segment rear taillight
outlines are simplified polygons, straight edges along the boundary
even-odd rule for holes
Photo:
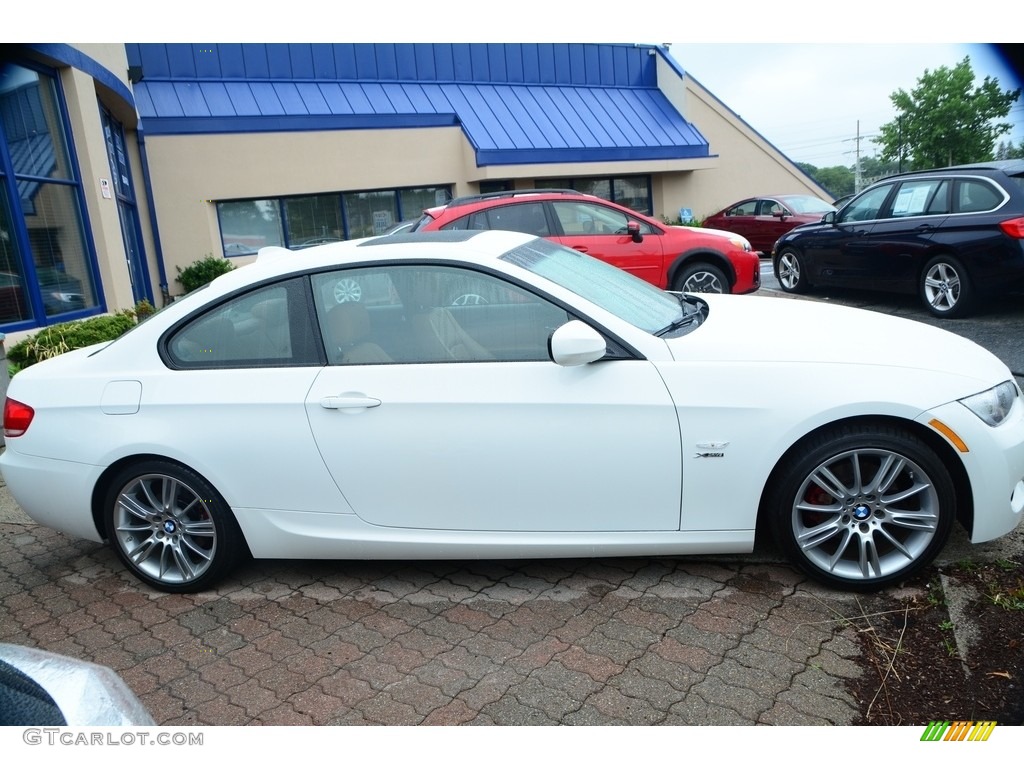
[[[1024,239],[1024,217],[1021,217],[1001,222],[999,225],[1002,230],[1009,236],[1018,239]]]
[[[29,427],[34,416],[34,409],[27,405],[11,398],[6,398],[3,417],[4,434],[6,438],[18,437],[24,434]]]

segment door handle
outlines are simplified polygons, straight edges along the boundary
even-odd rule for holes
[[[383,402],[379,399],[357,394],[344,394],[336,396],[326,396],[320,399],[320,405],[325,409],[349,411],[355,412],[361,410],[380,406]]]
[[[581,246],[573,246],[573,249],[583,253],[587,253],[590,249],[586,246],[584,246],[580,245]]]

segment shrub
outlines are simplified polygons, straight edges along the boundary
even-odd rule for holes
[[[122,310],[116,314],[94,317],[89,319],[57,324],[44,329],[12,346],[7,352],[10,374],[14,375],[18,371],[42,360],[54,357],[68,351],[115,339],[136,325],[135,310]]]
[[[184,269],[177,267],[178,275],[176,279],[188,293],[208,283],[217,277],[234,269],[233,263],[224,258],[216,257],[212,255],[207,256],[194,262]]]
[[[141,299],[136,304],[133,310],[136,318],[137,322],[141,322],[156,312],[156,308],[146,299]]]

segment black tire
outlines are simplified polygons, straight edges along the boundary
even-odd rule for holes
[[[798,294],[806,293],[811,286],[808,280],[806,267],[801,255],[795,250],[791,248],[784,248],[780,253],[774,267],[775,274],[784,292]]]
[[[230,571],[247,551],[243,536],[232,511],[217,491],[202,477],[186,467],[167,460],[143,460],[122,470],[109,481],[104,501],[103,520],[109,541],[119,558],[135,576],[156,589],[174,593],[185,593],[201,591],[210,587]]]
[[[779,547],[795,565],[822,584],[846,590],[873,591],[902,581],[929,564],[946,543],[956,516],[956,495],[948,471],[934,451],[919,438],[903,428],[881,424],[836,425],[810,437],[791,451],[774,474],[764,510],[767,523]]]
[[[919,294],[923,303],[932,315],[942,318],[961,318],[969,314],[973,308],[975,295],[970,279],[962,263],[952,256],[937,256],[928,261],[921,274],[919,286]]]
[[[697,262],[685,266],[677,277],[673,285],[673,290],[688,293],[729,293],[731,288],[730,284],[725,274],[720,268],[704,262]]]

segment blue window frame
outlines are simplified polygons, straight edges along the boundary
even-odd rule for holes
[[[51,72],[25,64],[6,61],[0,63],[0,222],[5,236],[0,238],[0,293],[0,324],[11,330],[39,326],[93,314],[103,310],[99,297],[96,263],[85,211],[83,193],[59,81]]]

